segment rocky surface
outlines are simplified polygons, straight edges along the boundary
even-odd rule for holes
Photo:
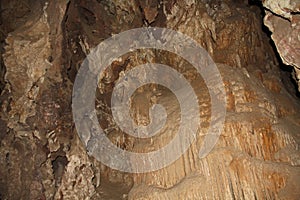
[[[224,130],[215,148],[206,158],[201,160],[197,158],[197,153],[202,144],[205,133],[205,123],[201,128],[198,139],[182,157],[171,165],[164,169],[146,174],[135,175],[135,186],[129,194],[130,199],[225,199],[298,199],[299,193],[290,191],[296,191],[299,178],[299,160],[298,145],[299,115],[296,111],[300,105],[280,87],[276,89],[279,85],[275,78],[267,73],[262,73],[262,80],[254,74],[241,69],[235,69],[227,65],[219,65],[228,90],[228,100],[226,121]],[[149,150],[144,147],[151,142],[139,143],[135,147],[146,152],[162,145],[160,138],[153,138],[152,145],[149,145]],[[204,104],[208,101],[209,97],[204,95],[203,86],[199,86],[200,102]],[[202,117],[206,119],[209,111],[202,105]],[[168,135],[170,130],[175,131],[171,128],[175,125],[170,123],[167,131],[162,135]],[[171,97],[166,97],[170,103],[166,104],[172,107]],[[163,139],[163,144],[171,139],[167,137]],[[286,102],[294,102],[294,109],[291,103],[288,107]],[[281,152],[291,151],[288,156]],[[170,122],[177,121],[175,116]],[[293,110],[293,114],[286,114]]]
[[[300,156],[299,152],[300,132],[300,103],[293,90],[294,86],[281,71],[268,37],[262,30],[262,17],[258,7],[249,5],[247,1],[240,0],[162,1],[152,0],[108,1],[38,1],[25,0],[21,1],[1,1],[1,55],[0,82],[1,86],[0,151],[0,199],[299,199]],[[128,151],[147,152],[165,145],[174,135],[174,131],[178,125],[179,106],[174,95],[166,88],[153,85],[142,87],[132,96],[131,115],[137,124],[149,124],[149,107],[158,102],[165,106],[169,115],[166,126],[160,134],[150,139],[136,139],[122,132],[115,124],[112,118],[110,106],[110,97],[116,81],[132,68],[143,63],[160,63],[169,65],[178,70],[191,83],[199,99],[201,122],[201,129],[196,140],[185,154],[168,167],[157,171],[141,174],[130,174],[117,171],[103,165],[87,153],[83,144],[77,135],[72,116],[71,103],[73,82],[81,63],[90,50],[103,40],[123,31],[143,26],[155,26],[171,28],[179,31],[193,38],[207,50],[217,64],[225,85],[227,100],[227,113],[224,129],[215,148],[206,158],[199,159],[198,154],[210,120],[210,97],[205,84],[188,62],[169,52],[151,50],[139,50],[124,55],[106,71],[99,85],[96,103],[100,123],[109,138],[119,147]],[[265,0],[263,4],[275,14],[267,13],[264,21],[273,33],[272,37],[284,62],[299,69],[299,40],[296,36],[299,28],[298,12],[299,6],[291,1],[281,1],[277,4],[269,0]]]
[[[300,28],[300,0],[263,0],[263,5],[266,10],[266,14],[264,18],[264,23],[269,29],[272,33],[271,37],[275,44],[279,54],[284,64],[294,66],[293,79],[298,83],[298,89],[300,92],[300,40],[299,36]]]

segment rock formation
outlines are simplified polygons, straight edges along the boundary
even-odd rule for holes
[[[300,135],[300,103],[294,83],[289,79],[290,74],[280,68],[281,62],[276,55],[276,51],[270,43],[270,38],[263,30],[263,18],[272,33],[272,38],[284,63],[294,66],[296,79],[300,88],[299,17],[299,1],[280,1],[264,0],[263,5],[267,9],[265,18],[259,4],[242,0],[170,0],[166,1],[150,0],[130,0],[126,1],[108,0],[100,1],[96,0],[86,1],[81,0],[55,1],[12,0],[1,2],[1,19],[0,102],[1,106],[0,131],[0,199],[300,199],[300,155],[299,151]],[[167,88],[150,84],[137,90],[132,97],[130,113],[135,123],[146,124],[150,122],[149,109],[155,102],[164,105],[169,115],[165,127],[160,134],[148,139],[137,139],[123,132],[116,126],[112,116],[110,98],[114,87],[119,78],[138,65],[148,63],[159,63],[169,65],[184,75],[196,91],[200,108],[201,129],[191,147],[177,160],[169,166],[153,172],[136,174],[123,172],[109,168],[87,153],[87,149],[78,136],[74,123],[71,106],[73,84],[79,68],[87,55],[102,41],[118,33],[135,28],[148,26],[168,28],[178,31],[192,38],[207,50],[219,69],[225,86],[227,102],[226,106],[227,112],[223,131],[213,151],[204,158],[200,159],[198,153],[210,122],[211,104],[210,95],[203,79],[186,60],[170,52],[152,49],[142,49],[125,54],[112,63],[99,82],[95,104],[99,122],[107,137],[117,146],[127,151],[148,152],[162,147],[172,139],[178,125],[180,109],[175,96]]]
[[[300,90],[300,48],[299,50],[300,42],[299,34],[300,30],[300,0],[287,0],[289,1],[281,0],[264,0],[263,5],[266,10],[266,15],[264,18],[264,24],[269,28],[272,33],[271,37],[275,44],[279,54],[284,64],[294,66],[293,79],[298,83],[298,90]]]

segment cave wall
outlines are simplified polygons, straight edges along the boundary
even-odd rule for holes
[[[296,0],[287,0],[289,1],[281,0],[277,1],[269,0],[264,0],[263,5],[266,11],[266,14],[264,18],[264,23],[269,29],[272,33],[271,37],[275,44],[278,52],[281,58],[283,63],[287,65],[293,66],[294,69],[293,74],[293,78],[298,85],[298,89],[300,92],[300,49],[299,51],[300,41],[299,35],[300,27],[300,14],[299,16],[300,8],[300,1]]]
[[[262,30],[262,21],[261,10],[256,6],[249,5],[247,1],[190,0],[180,1],[172,0],[164,2],[155,0],[145,1],[134,0],[126,1],[38,1],[1,1],[1,41],[3,48],[1,56],[1,72],[3,89],[1,94],[0,145],[0,199],[209,199],[296,199],[300,198],[299,189],[299,129],[300,124],[299,109],[299,99],[285,88],[293,87],[292,83],[283,84],[279,64],[268,37]],[[98,89],[99,122],[106,130],[115,130],[106,134],[116,144],[127,150],[142,152],[150,151],[163,145],[174,136],[168,127],[176,127],[177,115],[171,116],[162,138],[155,137],[150,141],[141,141],[128,136],[115,127],[110,112],[110,97],[114,85],[120,76],[139,64],[148,63],[161,63],[168,64],[182,73],[197,90],[200,104],[203,129],[191,147],[182,157],[166,168],[153,172],[141,174],[123,173],[105,166],[87,154],[84,146],[77,135],[72,118],[71,102],[73,82],[81,63],[92,48],[105,39],[123,31],[143,26],[152,26],[165,27],[180,31],[194,39],[206,49],[217,64],[225,84],[227,99],[227,112],[225,125],[221,136],[213,151],[206,158],[200,159],[196,155],[201,146],[209,118],[209,95],[201,77],[196,76],[189,64],[181,58],[171,53],[151,50],[140,50],[124,55],[118,62],[113,62],[110,69],[106,71]],[[174,97],[161,87],[154,91],[151,87],[138,90],[133,101],[137,102],[131,111],[137,123],[149,117],[147,112],[152,102],[151,98],[159,92],[163,94],[156,97],[158,102],[164,103],[168,109],[178,111]],[[296,59],[297,48],[286,54]],[[297,33],[298,26],[291,26],[291,34]],[[267,13],[265,24],[271,18],[277,18]],[[299,66],[296,62],[287,60],[288,65]],[[271,4],[264,0],[264,5],[272,10]],[[275,30],[273,37],[276,45]]]

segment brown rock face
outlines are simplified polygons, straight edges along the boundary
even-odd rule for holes
[[[266,11],[266,16],[264,17],[264,21],[265,25],[269,28],[272,33],[272,39],[276,46],[278,52],[284,64],[294,66],[294,77],[293,77],[298,84],[298,89],[300,92],[300,48],[299,50],[300,42],[299,34],[300,30],[300,14],[299,16],[300,8],[300,0],[287,0],[289,1],[281,0],[263,0],[263,6],[269,11]]]
[[[292,91],[293,83],[288,81],[280,69],[267,35],[261,30],[263,17],[258,7],[249,5],[247,1],[221,0],[175,0],[165,1],[151,0],[143,1],[139,0],[119,1],[114,0],[68,1],[33,1],[29,0],[13,1],[1,1],[1,17],[0,102],[1,106],[0,131],[0,199],[182,199],[300,199],[300,155],[299,151],[300,135],[300,101]],[[212,120],[211,96],[204,80],[187,60],[171,52],[154,49],[141,49],[126,53],[111,63],[109,67],[100,77],[97,90],[95,104],[99,123],[107,136],[113,144],[126,151],[145,153],[159,149],[168,144],[176,135],[180,122],[180,106],[177,98],[168,88],[152,83],[137,89],[130,99],[130,113],[133,123],[146,126],[151,122],[151,107],[155,104],[160,104],[165,108],[167,115],[166,124],[157,135],[144,139],[131,136],[117,127],[112,115],[111,100],[112,93],[117,81],[139,65],[147,63],[158,63],[167,65],[178,71],[193,88],[198,99],[201,127],[197,133],[196,139],[181,157],[167,167],[147,173],[127,173],[109,168],[87,153],[87,148],[78,135],[74,124],[72,112],[72,93],[75,77],[84,59],[99,43],[112,36],[127,30],[146,26],[169,28],[180,32],[190,37],[207,50],[219,69],[226,92],[226,116],[223,130],[213,150],[205,157],[200,159],[198,154]],[[264,0],[263,5],[274,13],[268,12],[265,17],[264,22],[273,33],[272,38],[284,62],[295,67],[296,80],[300,80],[299,45],[299,2]],[[130,160],[131,164],[136,165],[143,161]],[[147,73],[146,78],[156,74]],[[179,91],[184,95],[189,96],[185,91]],[[168,80],[169,76],[163,78]]]

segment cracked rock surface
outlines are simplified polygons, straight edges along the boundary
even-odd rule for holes
[[[278,52],[284,64],[289,65],[294,67],[293,78],[298,84],[298,89],[300,92],[300,39],[299,35],[300,29],[300,0],[264,0],[263,5],[266,10],[266,14],[264,18],[264,23],[269,29],[272,33],[271,37],[275,44]]]
[[[282,71],[273,48],[269,42],[270,38],[262,30],[263,17],[259,8],[243,0],[170,0],[166,1],[152,0],[132,0],[126,1],[108,0],[100,1],[96,0],[86,1],[82,0],[54,1],[13,0],[1,1],[0,66],[0,199],[177,199],[300,199],[300,155],[299,151],[300,135],[300,101],[296,94],[295,86],[289,78],[290,73]],[[74,125],[71,106],[73,84],[78,70],[82,62],[92,49],[102,41],[125,30],[148,26],[166,27],[180,32],[192,38],[205,48],[217,65],[225,86],[227,102],[226,106],[227,112],[223,131],[213,151],[204,158],[199,160],[198,153],[209,125],[211,109],[210,95],[203,79],[187,61],[170,52],[151,49],[141,49],[125,54],[113,62],[101,77],[98,85],[95,103],[99,123],[113,144],[124,150],[138,152],[149,152],[164,146],[174,137],[179,124],[180,107],[175,95],[167,88],[153,84],[146,85],[138,89],[131,98],[130,113],[134,123],[146,125],[151,121],[149,110],[154,104],[159,103],[165,107],[168,115],[165,126],[158,135],[145,139],[135,138],[121,131],[113,120],[110,97],[117,80],[136,66],[147,63],[160,63],[173,67],[186,78],[194,89],[198,98],[201,128],[190,148],[176,161],[163,169],[147,173],[135,174],[121,172],[107,167],[88,154],[85,146],[78,136]],[[264,21],[272,33],[272,38],[284,63],[295,67],[295,80],[299,81],[300,72],[299,53],[299,1],[280,1],[264,0],[263,5],[268,9]]]

